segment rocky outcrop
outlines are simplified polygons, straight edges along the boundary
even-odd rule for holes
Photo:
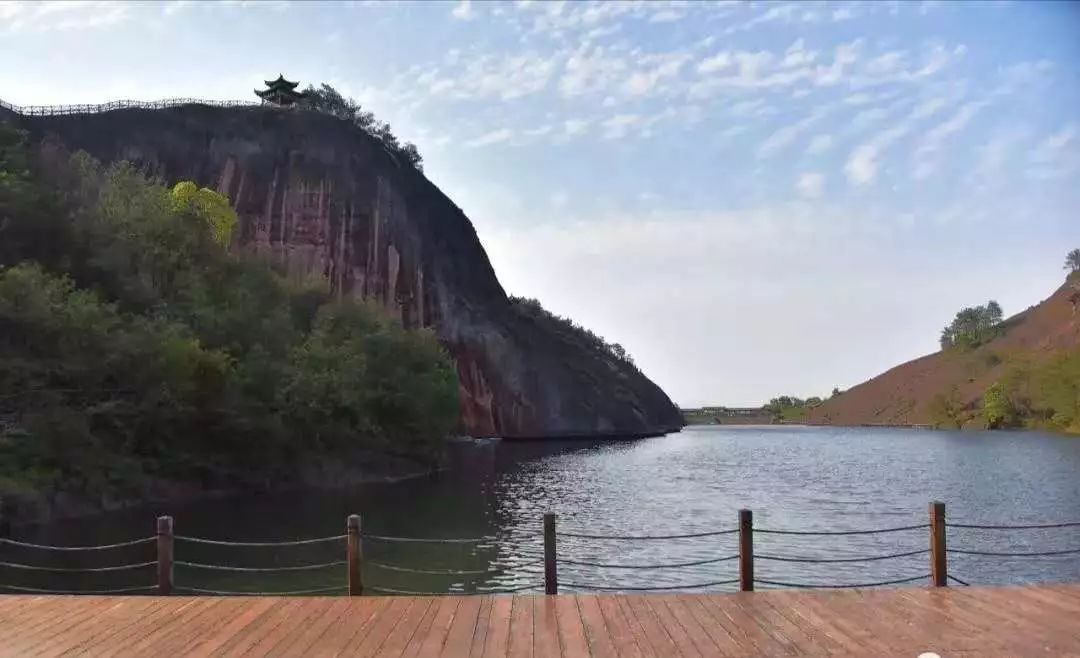
[[[293,280],[323,279],[337,296],[375,300],[409,327],[432,327],[456,360],[460,383],[463,431],[474,436],[534,437],[580,435],[646,435],[675,430],[683,424],[678,410],[659,388],[629,364],[553,330],[510,304],[466,215],[420,173],[385,150],[379,142],[342,120],[314,113],[263,108],[216,108],[196,105],[156,110],[128,109],[85,115],[21,118],[36,138],[56,137],[71,150],[83,149],[103,161],[131,160],[166,181],[193,180],[227,195],[242,220],[235,247],[264,255]]]

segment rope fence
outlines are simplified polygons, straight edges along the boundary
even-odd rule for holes
[[[948,556],[973,556],[983,558],[1052,558],[1080,555],[1080,546],[1022,550],[966,545],[967,534],[959,533],[960,546],[946,546],[946,529],[996,531],[1037,531],[1080,528],[1080,522],[1005,524],[946,522],[943,502],[930,503],[929,523],[870,529],[754,528],[752,511],[740,509],[738,527],[669,534],[605,534],[558,530],[555,514],[544,514],[542,556],[526,535],[515,536],[510,560],[481,568],[432,568],[364,558],[363,541],[386,545],[379,551],[396,551],[407,545],[467,546],[471,555],[506,545],[507,538],[492,536],[447,538],[398,536],[361,532],[359,515],[348,516],[345,534],[275,541],[236,541],[174,534],[172,517],[159,517],[156,535],[107,544],[72,546],[50,545],[0,538],[0,546],[52,556],[53,564],[35,564],[31,557],[0,561],[0,575],[10,573],[106,576],[154,568],[158,582],[110,588],[90,587],[99,583],[65,583],[63,587],[45,587],[33,582],[0,582],[0,591],[39,594],[182,594],[222,596],[292,596],[343,593],[353,596],[371,593],[418,596],[459,592],[487,594],[509,594],[542,588],[547,595],[559,593],[559,567],[568,568],[570,577],[562,586],[572,591],[614,591],[641,592],[715,589],[736,585],[740,591],[753,591],[755,586],[818,589],[868,588],[928,581],[931,586],[970,585],[969,581],[949,573]],[[916,532],[928,531],[929,547],[854,556],[804,555],[754,551],[754,534],[822,538]],[[930,573],[869,574],[857,583],[807,582],[754,575],[755,563],[823,564],[865,564],[921,557],[929,556]],[[559,554],[559,539],[570,540],[571,553],[587,549],[589,541],[650,542],[721,538],[730,536],[737,540],[737,551],[718,550],[719,546],[694,544],[695,559],[608,562],[600,559]],[[340,550],[344,542],[344,558],[271,566],[219,563],[212,559],[176,559],[175,549],[205,551],[194,547],[281,549],[306,546]],[[696,582],[648,582],[647,578],[623,583],[590,581],[590,576],[613,570],[639,573],[718,566],[718,572],[698,568]],[[156,558],[99,566],[72,564],[74,556],[156,544]],[[262,580],[244,582],[244,576],[281,576],[293,574],[289,589],[265,589]],[[212,583],[175,582],[174,568],[184,568],[183,574],[206,572]],[[335,585],[315,583],[310,579],[342,567],[346,582]],[[391,581],[405,577],[437,584],[428,592]],[[540,576],[538,566],[543,565],[543,580],[539,583],[513,584],[513,578]],[[736,565],[737,573],[723,573],[724,564]],[[510,586],[501,587],[497,581],[510,574]],[[381,573],[372,583],[364,580]],[[84,590],[69,584],[86,585]]]

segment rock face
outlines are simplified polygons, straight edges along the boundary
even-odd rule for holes
[[[658,387],[628,364],[598,351],[522,312],[509,302],[466,215],[421,174],[386,151],[379,142],[341,120],[313,113],[261,108],[215,108],[194,105],[160,110],[126,109],[91,115],[20,118],[37,138],[56,137],[71,150],[83,149],[105,162],[130,160],[170,183],[189,179],[227,195],[241,218],[236,247],[264,255],[293,280],[324,279],[337,296],[374,299],[409,327],[432,327],[456,360],[460,383],[463,432],[476,436],[531,437],[582,435],[646,435],[676,430],[683,424],[678,410]]]

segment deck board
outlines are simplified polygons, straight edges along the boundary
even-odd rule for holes
[[[16,595],[0,597],[0,656],[116,655],[131,656],[434,656],[602,658],[641,656],[913,656],[926,651],[948,656],[1080,655],[1080,583],[1054,586],[917,588],[820,592],[803,590],[724,594],[390,597],[132,597]]]

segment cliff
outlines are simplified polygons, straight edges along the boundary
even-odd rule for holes
[[[1080,348],[1080,278],[1074,276],[1046,300],[1004,321],[1001,332],[997,337],[973,350],[962,351],[952,350],[933,353],[897,366],[839,395],[808,411],[806,422],[814,424],[854,425],[873,424],[906,425],[921,424],[934,425],[942,420],[934,409],[934,400],[946,399],[974,424],[980,422],[975,413],[988,386],[1004,379],[1018,364],[1038,364],[1063,351]]]
[[[459,378],[463,432],[475,436],[530,437],[603,435],[624,436],[655,434],[678,429],[683,424],[679,412],[662,390],[633,367],[537,320],[509,303],[468,218],[446,195],[407,163],[400,162],[376,140],[342,120],[320,114],[255,107],[223,108],[194,105],[164,109],[123,109],[88,115],[18,117],[37,139],[57,139],[71,150],[82,149],[104,162],[131,160],[167,182],[189,179],[227,195],[240,217],[235,248],[264,255],[294,282],[322,278],[337,296],[373,299],[409,327],[432,327],[456,361]]]

